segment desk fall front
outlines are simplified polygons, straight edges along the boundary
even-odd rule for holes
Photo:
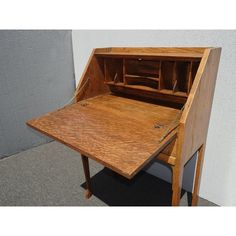
[[[170,166],[172,170],[172,205],[179,205],[183,174],[185,164],[198,152],[192,195],[192,206],[197,204],[200,179],[211,109],[220,56],[221,48],[102,48],[94,49],[90,57],[79,84],[75,92],[75,103],[28,121],[27,124],[33,128],[81,153],[87,186],[86,193],[88,199],[92,194],[89,170],[89,158],[96,161],[129,179],[134,178],[136,174],[155,158]]]

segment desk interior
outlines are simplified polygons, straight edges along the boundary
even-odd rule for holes
[[[168,107],[127,98],[110,94],[106,94],[79,102],[29,121],[27,124],[39,131],[55,139],[110,168],[122,175],[128,178],[132,178],[135,174],[168,144],[176,134],[176,129],[173,129],[164,140],[160,141],[161,138],[166,131],[167,126],[174,125],[173,121],[178,117],[180,110]]]

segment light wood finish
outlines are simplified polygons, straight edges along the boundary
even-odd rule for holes
[[[85,176],[86,184],[86,191],[85,196],[87,199],[91,197],[92,195],[91,181],[90,177],[89,162],[88,157],[87,157],[83,155],[81,155],[83,166]]]
[[[162,152],[158,155],[157,159],[160,161],[167,163],[171,165],[175,165],[176,157],[174,156],[168,155]]]
[[[104,83],[104,77],[103,72],[101,67],[103,62],[102,60],[95,57],[94,56],[94,50],[93,50],[86,67],[82,75],[82,78],[76,90],[76,92],[80,91],[80,93],[76,95],[76,100],[79,101],[96,96],[102,94],[106,93],[109,91],[107,86]],[[83,87],[82,92],[80,89]]]
[[[172,167],[172,206],[178,206],[180,201],[181,192],[182,188],[183,172],[184,171],[183,166],[175,165],[173,166]]]
[[[194,82],[183,112],[180,122],[179,135],[181,138],[181,158],[185,164],[199,148],[201,145],[205,144],[206,141],[209,122],[211,109],[212,104],[217,73],[221,50],[218,48],[213,49],[206,49],[197,72]]]
[[[199,67],[192,87],[181,118],[180,121],[177,137],[177,143],[176,162],[173,168],[173,175],[177,177],[176,173],[179,174],[178,178],[173,183],[173,195],[172,204],[178,205],[179,201],[179,186],[182,185],[181,180],[182,182],[181,176],[185,165],[188,161],[201,146],[205,146],[206,142],[208,128],[213,97],[216,78],[220,56],[221,50],[220,48],[215,48],[213,49],[206,49],[205,51]],[[194,199],[196,199],[192,202],[196,205],[197,203],[198,187],[194,190]],[[203,153],[201,156],[201,161],[197,164],[202,166]],[[198,169],[202,169],[199,166]],[[198,175],[197,178],[201,178]],[[200,172],[197,174],[200,175]]]
[[[146,47],[148,48],[104,48],[96,49],[95,51],[95,55],[108,56],[145,56],[152,57],[150,56],[161,57],[159,58],[164,57],[170,59],[177,58],[181,59],[182,58],[193,58],[191,59],[197,58],[201,58],[204,52],[205,48],[150,48]]]
[[[174,166],[176,161],[176,152],[177,147],[176,142],[177,144],[177,139],[175,139],[167,145],[157,157],[157,160],[159,160],[171,165]]]
[[[106,48],[96,48],[95,51],[96,54],[105,52],[108,53],[118,53],[116,54],[123,53],[129,53],[133,55],[138,55],[141,53],[153,54],[158,53],[178,53],[178,55],[182,53],[187,53],[200,54],[202,55],[207,47],[110,47]]]
[[[162,150],[172,139],[176,135],[177,129],[175,129],[161,142],[158,141],[165,131],[165,127],[169,126],[179,113],[179,110],[163,106],[157,105],[113,95],[103,95],[82,101],[64,108],[55,112],[49,113],[41,117],[29,121],[28,125],[62,142],[70,147],[110,168],[120,174],[130,179]],[[157,123],[163,126],[160,128],[154,128]]]
[[[193,188],[192,201],[192,206],[196,206],[198,201],[198,195],[200,183],[201,174],[202,168],[202,164],[204,155],[204,151],[205,149],[203,144],[198,151],[196,167],[194,182]]]
[[[199,154],[196,167],[192,201],[192,205],[197,205],[198,194],[203,160],[212,103],[221,50],[221,48],[102,48],[93,50],[76,92],[77,103],[27,122],[28,125],[78,151],[82,154],[83,163],[89,196],[92,192],[89,177],[89,167],[87,157],[95,160],[107,167],[129,179],[133,177],[155,157],[159,160],[171,166],[172,172],[172,206],[178,206],[180,199],[184,167],[197,150]]]
[[[120,93],[128,95],[135,95],[144,98],[148,98],[158,100],[164,100],[181,104],[183,105],[186,101],[196,72],[195,67],[189,67],[193,59],[183,58],[168,59],[169,58],[164,57],[160,59],[154,58],[149,58],[132,54],[133,58],[128,58],[121,54],[117,54],[120,56],[114,57],[107,57],[103,58],[104,62],[104,82],[108,85],[110,90],[115,93]],[[196,59],[193,65],[197,65],[200,63],[200,59]],[[101,59],[103,57],[97,57]]]
[[[185,93],[180,92],[176,92],[174,93],[171,91],[163,89],[159,91],[155,89],[148,87],[140,85],[125,85],[121,83],[108,82],[106,83],[110,86],[110,90],[115,93],[119,93],[129,95],[133,95],[139,97],[154,99],[162,99],[167,101],[174,102],[179,104],[183,104],[186,102],[187,98]]]

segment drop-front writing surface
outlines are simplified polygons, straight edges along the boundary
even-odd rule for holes
[[[128,178],[132,178],[137,172],[142,167],[151,160],[161,147],[166,144],[166,139],[161,142],[159,140],[165,131],[165,128],[170,125],[174,117],[179,114],[179,110],[163,106],[151,104],[135,100],[107,94],[95,97],[66,107],[62,109],[32,120],[28,122],[30,126],[58,140],[87,156],[98,161],[102,164],[112,169],[122,175]],[[172,131],[167,139],[167,142],[174,137],[177,131]],[[155,127],[155,124],[158,124],[162,127]]]

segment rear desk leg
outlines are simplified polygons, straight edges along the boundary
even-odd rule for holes
[[[83,155],[81,155],[82,160],[83,164],[83,166],[86,182],[86,192],[85,196],[87,199],[91,197],[92,196],[91,181],[90,177],[89,164],[88,157],[87,157]]]
[[[179,206],[181,194],[182,186],[183,172],[183,168],[184,167],[175,165],[175,166],[172,167],[172,206]]]
[[[201,173],[203,160],[204,152],[204,146],[206,145],[202,145],[199,149],[198,151],[198,155],[197,159],[195,175],[194,182],[192,198],[192,206],[196,206],[198,202],[198,197],[200,182]]]

